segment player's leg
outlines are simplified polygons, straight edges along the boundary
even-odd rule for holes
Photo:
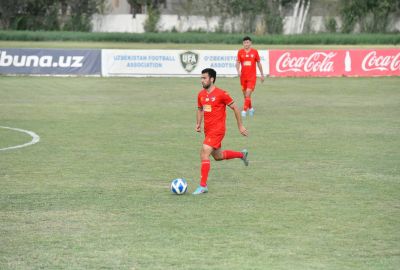
[[[242,118],[243,117],[246,117],[247,112],[248,108],[246,103],[246,97],[247,81],[245,79],[241,78],[241,85],[243,97],[244,102],[243,103],[243,109],[241,113]]]
[[[201,177],[200,186],[206,187],[207,185],[208,176],[210,168],[210,160],[209,158],[214,149],[213,147],[205,144],[203,144],[200,152],[201,166]]]
[[[251,108],[251,99],[252,89],[246,86],[246,88],[244,88],[243,93],[244,98],[243,111],[247,111],[246,112]]]
[[[256,83],[256,78],[252,80],[249,80],[248,82],[246,92],[246,97],[245,99],[247,103],[249,115],[252,116],[253,116],[255,111],[252,105],[252,94],[254,91]]]
[[[251,98],[253,91],[253,89],[249,88],[247,90],[246,88],[246,93],[245,102],[248,108],[248,112],[250,116],[253,116],[254,115],[254,111],[255,111],[252,105],[252,96]]]
[[[214,149],[214,150],[211,154],[216,161],[233,159],[240,158],[244,162],[245,166],[248,166],[249,162],[247,156],[248,158],[248,151],[245,149],[239,152],[240,151],[227,150],[223,150],[220,148],[218,149]]]
[[[203,144],[200,153],[201,165],[200,172],[201,170],[200,184],[198,188],[192,194],[196,195],[209,192],[208,191],[207,184],[208,176],[210,169],[210,161],[209,157],[213,151],[215,149],[211,146],[206,144]]]
[[[220,148],[218,149],[216,149],[211,153],[214,159],[217,161],[232,159],[237,158],[242,158],[243,156],[242,152],[235,151],[231,150],[223,150]]]

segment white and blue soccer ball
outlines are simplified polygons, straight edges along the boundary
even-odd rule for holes
[[[188,185],[186,180],[183,178],[175,178],[171,183],[170,189],[172,193],[178,195],[182,195],[186,193]]]

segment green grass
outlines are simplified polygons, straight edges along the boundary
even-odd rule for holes
[[[232,113],[228,111],[228,131],[222,147],[229,149],[249,148],[250,167],[245,168],[240,160],[212,162],[209,183],[210,194],[198,197],[190,195],[174,196],[169,191],[169,182],[176,177],[186,177],[189,183],[189,191],[193,191],[198,183],[200,161],[199,152],[203,136],[194,132],[196,95],[200,87],[200,78],[65,78],[43,77],[0,77],[0,125],[35,131],[42,138],[39,143],[25,148],[0,152],[0,269],[219,269],[305,269],[364,269],[397,269],[400,264],[400,151],[400,78],[341,78],[267,79],[264,84],[258,84],[254,97],[255,117],[244,121],[251,134],[248,138],[240,137]],[[29,136],[0,128],[0,148],[29,141]],[[238,80],[233,78],[218,78],[217,85],[230,91],[238,103],[242,104]]]

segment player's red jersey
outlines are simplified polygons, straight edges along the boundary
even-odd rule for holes
[[[226,107],[234,102],[230,95],[225,91],[216,87],[209,93],[204,89],[201,90],[198,95],[198,107],[203,109],[204,117],[204,131],[206,135],[220,135],[225,134],[226,124]]]
[[[257,50],[252,48],[251,47],[249,52],[246,52],[245,49],[240,49],[238,52],[237,57],[237,61],[241,63],[241,78],[246,79],[251,79],[256,78],[257,73],[256,72],[256,63],[260,61],[260,57]]]

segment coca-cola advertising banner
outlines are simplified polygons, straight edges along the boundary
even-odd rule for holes
[[[364,49],[360,50],[270,50],[270,76],[281,77],[300,77],[313,76],[318,77],[341,76],[400,76],[400,49],[387,49],[377,50]]]
[[[344,75],[353,76],[400,76],[400,49],[391,49],[389,50],[354,50],[350,52],[351,60],[351,70]]]

